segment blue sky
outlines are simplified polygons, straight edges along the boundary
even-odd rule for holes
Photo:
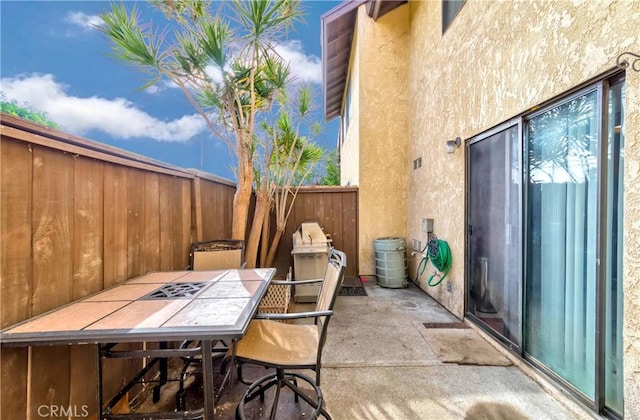
[[[196,168],[234,180],[230,155],[225,144],[210,135],[180,90],[165,84],[159,89],[136,90],[148,80],[145,75],[107,56],[111,45],[92,25],[100,22],[97,16],[109,8],[109,1],[9,1],[1,0],[0,5],[0,90],[8,97],[42,111],[64,131],[128,150],[185,168]],[[296,80],[308,80],[313,87],[317,118],[322,122],[320,16],[340,3],[335,1],[304,1],[305,22],[299,25],[286,42],[278,47],[281,55],[290,61]],[[339,123],[335,120],[326,124],[317,142],[327,150],[335,148]],[[143,20],[161,21],[161,17],[143,2],[126,2],[127,8],[137,7]]]

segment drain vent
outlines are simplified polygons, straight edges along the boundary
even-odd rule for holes
[[[429,329],[469,329],[469,326],[467,325],[463,322],[456,322],[452,323],[423,323],[424,326]]]

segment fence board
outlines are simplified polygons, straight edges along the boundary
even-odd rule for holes
[[[144,269],[143,258],[143,243],[144,222],[143,218],[144,212],[144,188],[145,186],[144,173],[130,168],[127,173],[127,200],[128,204],[127,225],[127,253],[128,269],[127,278],[132,278],[142,274]]]
[[[31,148],[24,144],[2,138],[0,145],[0,221],[2,228],[0,232],[0,273],[2,280],[0,284],[0,295],[9,299],[3,299],[0,308],[0,327],[2,328],[30,317],[32,280],[31,224],[32,188],[32,157]]]
[[[310,194],[305,194],[301,194],[302,199],[301,202],[303,205],[302,210],[304,211],[301,215],[300,223],[307,222],[316,221],[320,222],[317,218],[316,209],[314,205],[314,196]]]
[[[200,216],[202,225],[200,230],[201,236],[198,240],[203,241],[222,238],[224,236],[218,236],[220,230],[219,226],[224,220],[224,216],[222,216],[221,220],[216,220],[209,214],[208,209],[215,208],[216,202],[216,194],[217,190],[214,184],[204,179],[200,179]],[[197,205],[195,210],[198,210]]]
[[[321,226],[326,226],[325,233],[331,235],[332,239],[335,231],[335,219],[333,203],[333,197],[336,193],[328,193],[328,195],[323,201],[318,194],[314,194],[317,203],[319,201],[322,208],[321,216],[319,218],[319,222]]]
[[[32,317],[70,302],[72,295],[73,261],[72,249],[73,239],[72,227],[73,219],[73,158],[68,155],[35,146],[33,153],[33,275]]]
[[[104,269],[103,265],[104,225],[104,163],[85,158],[79,157],[75,159],[74,174],[74,260],[73,301],[89,294],[104,289],[103,279]],[[70,360],[74,360],[68,373],[61,370],[60,374],[68,374],[69,380],[69,401],[68,408],[80,415],[94,412],[96,407],[96,395],[95,386],[97,375],[95,370],[96,350],[94,346],[72,346],[68,348]]]
[[[85,413],[93,413],[97,412],[97,401],[96,394],[97,372],[95,368],[97,357],[97,348],[93,345],[75,345],[70,347],[71,360],[74,360],[71,364],[69,399],[69,407],[74,410],[76,415],[72,415],[71,418],[81,417],[85,417]]]
[[[104,277],[103,281],[105,288],[121,283],[128,278],[127,239],[128,198],[127,193],[127,168],[109,164],[104,165],[104,228]]]
[[[189,258],[188,254],[192,240],[192,233],[193,231],[191,227],[193,225],[191,209],[191,181],[189,180],[181,179],[179,187],[179,191],[181,191],[181,214],[182,228],[178,232],[181,236],[181,240],[178,244],[177,252],[178,258],[175,260],[177,264],[174,268],[178,269],[183,269],[189,265]]]
[[[194,241],[202,241],[203,234],[202,229],[202,182],[200,178],[196,177],[194,180],[192,188],[193,189],[192,196],[192,217],[195,222],[193,233]]]
[[[172,199],[177,192],[175,178],[167,177],[161,177],[159,187],[159,239],[160,241],[158,245],[160,270],[165,271],[174,269],[174,240],[179,238],[174,238],[173,232],[181,230],[181,226],[177,226],[173,223],[176,220],[175,215],[180,209]]]
[[[24,415],[27,411],[27,395],[28,391],[27,382],[28,352],[28,348],[0,348],[0,383],[4,385],[0,389],[0,412],[3,418],[11,419],[13,418],[17,419]]]
[[[233,214],[233,206],[232,201],[235,188],[230,186],[218,183],[205,179],[200,179],[201,214],[202,222],[202,241],[218,239],[230,238]]]
[[[159,246],[160,240],[160,231],[159,178],[158,174],[148,172],[144,174],[144,205],[143,228],[143,244],[142,248],[143,266],[142,268],[144,273],[152,271],[158,271],[160,268],[160,250]]]
[[[343,230],[344,226],[341,209],[342,209],[343,194],[337,193],[332,193],[331,197],[332,201],[333,215],[333,228],[331,234],[334,243],[338,243],[345,244],[344,239]],[[351,261],[349,261],[350,255],[346,258],[348,258],[347,264],[351,266]]]
[[[104,215],[103,206],[103,163],[79,157],[74,161],[74,212],[73,231],[74,235],[73,246],[73,278],[72,301],[103,289],[103,219]]]
[[[70,346],[59,346],[31,347],[29,360],[30,368],[29,393],[29,418],[36,419],[56,416],[50,416],[49,407],[69,407],[70,385],[71,354]]]
[[[73,274],[74,164],[72,157],[49,149],[34,147],[33,152],[33,278],[32,315],[36,315],[70,302],[73,294]],[[30,404],[28,409],[33,419],[39,417],[38,409],[44,406],[68,406],[69,399],[70,365],[70,351],[68,347],[55,346],[45,348],[41,347],[31,348],[29,357],[30,373],[28,397]]]
[[[120,389],[126,382],[128,369],[131,359],[118,358],[118,359],[107,358],[103,360],[103,380],[104,384],[103,391],[103,404],[106,404]],[[119,346],[119,350],[134,350],[137,348],[132,344],[126,344]]]
[[[348,255],[347,266],[345,270],[345,277],[358,277],[359,255],[358,232],[358,197],[357,192],[353,194],[343,196],[342,209],[342,223],[343,227],[342,232],[343,237],[340,245],[344,251]]]
[[[319,224],[321,226],[325,228],[325,233],[330,233],[326,231],[331,225],[331,223],[324,223],[327,222],[331,222],[325,220],[325,217],[328,212],[325,208],[325,201],[331,201],[329,197],[322,197],[317,194],[312,194],[315,219]],[[331,195],[331,193],[328,194]]]
[[[235,192],[235,187],[233,188],[227,188],[223,189],[223,202],[224,214],[228,215],[229,225],[228,229],[229,229],[227,236],[231,237],[232,228],[231,230],[232,225],[234,204]]]

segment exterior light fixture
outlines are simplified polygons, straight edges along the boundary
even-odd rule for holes
[[[461,144],[461,138],[456,136],[455,140],[447,140],[445,143],[446,153],[451,154],[455,153],[455,151]]]

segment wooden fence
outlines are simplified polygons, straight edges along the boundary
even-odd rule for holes
[[[234,183],[213,176],[190,171],[23,121],[3,114],[0,129],[0,243],[0,329],[40,314],[149,271],[184,269],[188,264],[188,252],[192,241],[231,237]],[[95,346],[48,346],[27,348],[2,348],[0,358],[1,379],[0,410],[3,418],[39,418],[38,407],[45,405],[63,407],[87,407],[95,412],[96,352]],[[279,250],[278,267],[285,272],[290,263],[291,235],[300,222],[311,220],[318,221],[333,238],[337,247],[348,253],[350,273],[357,269],[357,189],[320,189],[304,189],[300,194]],[[132,361],[111,360],[106,375],[105,394],[112,394],[138,366]]]
[[[142,157],[34,125],[3,115],[0,149],[2,230],[1,235],[1,328],[37,315],[149,271],[182,269],[187,268],[189,248],[196,231],[207,231],[210,218],[221,220],[211,231],[222,237],[230,236],[230,198],[234,190],[233,183],[205,177]],[[51,346],[30,348],[3,348],[1,357],[2,383],[0,412],[4,418],[38,418],[38,407],[44,405],[62,407],[88,407],[95,411],[96,354],[94,346]],[[137,366],[128,361],[109,361],[106,393],[112,393]],[[196,183],[205,192],[205,217],[194,215],[193,209],[202,207],[193,197]],[[200,225],[194,223],[196,217],[200,217]]]
[[[358,233],[357,229],[358,199],[358,187],[302,187],[299,191],[276,255],[275,265],[279,273],[286,273],[288,269],[293,264],[291,253],[293,244],[292,235],[302,222],[317,222],[323,229],[325,233],[330,235],[333,241],[334,247],[345,252],[347,256],[347,267],[345,271],[345,277],[358,277]]]

